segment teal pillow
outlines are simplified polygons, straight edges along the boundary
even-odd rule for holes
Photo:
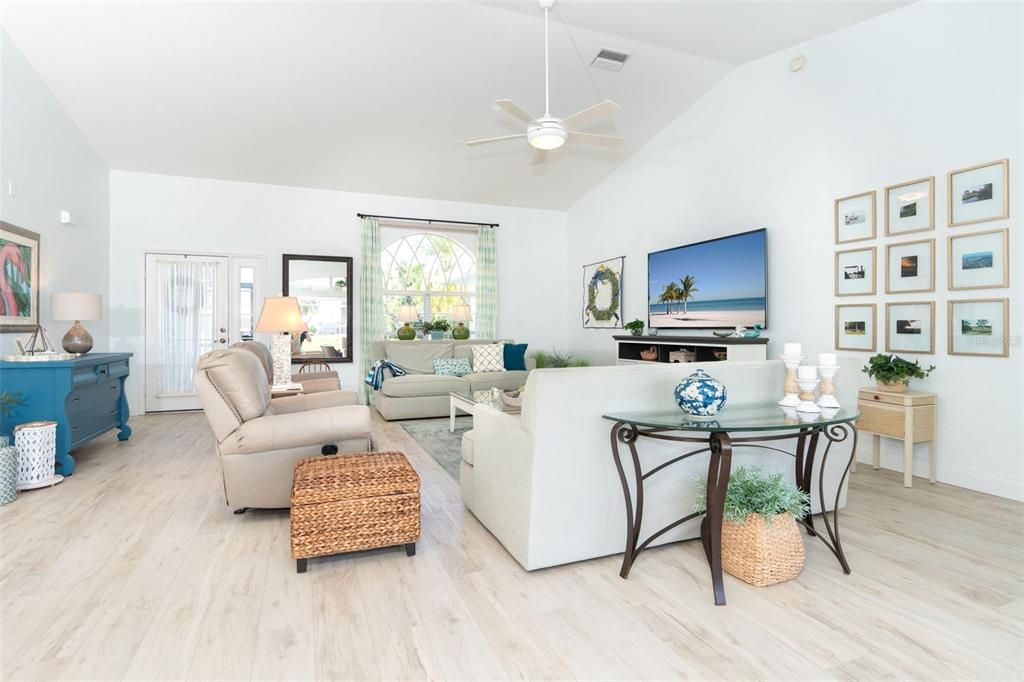
[[[510,344],[506,343],[504,347],[504,365],[507,371],[525,371],[527,368],[525,362],[525,355],[527,350],[528,344]]]
[[[471,364],[468,358],[438,358],[434,360],[434,368],[435,374],[440,375],[462,377],[472,372]]]

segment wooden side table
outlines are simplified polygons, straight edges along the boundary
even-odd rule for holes
[[[857,425],[859,432],[872,434],[873,468],[878,469],[880,465],[880,442],[882,436],[903,440],[904,455],[904,487],[911,488],[913,483],[913,447],[915,443],[929,442],[929,481],[935,484],[937,463],[935,433],[937,396],[933,393],[917,392],[891,392],[868,389],[860,389],[858,406],[862,415]]]

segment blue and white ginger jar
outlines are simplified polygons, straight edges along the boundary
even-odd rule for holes
[[[715,417],[724,407],[727,400],[727,391],[724,385],[710,376],[703,369],[699,369],[678,384],[674,392],[677,403],[682,410],[689,415],[696,417]]]

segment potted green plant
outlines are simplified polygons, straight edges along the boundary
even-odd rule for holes
[[[740,467],[731,474],[726,494],[722,532],[722,563],[725,571],[755,586],[765,586],[792,579],[798,575],[804,564],[804,550],[802,538],[796,521],[805,517],[810,511],[809,495],[788,483],[781,472],[767,473],[760,467],[750,468]],[[695,508],[697,512],[706,512],[706,481],[698,480],[699,493]]]
[[[868,364],[863,367],[862,371],[877,382],[878,390],[892,392],[906,392],[911,379],[917,378],[921,379],[925,378],[935,369],[934,364],[924,369],[917,361],[911,362],[895,355],[879,353],[869,358]]]
[[[552,350],[551,352],[539,351],[533,355],[537,368],[552,368],[581,367],[590,366],[586,360],[577,359],[569,353],[562,353],[557,350]]]
[[[626,329],[631,335],[636,336],[642,336],[645,326],[644,322],[638,319],[636,319],[624,325],[624,329]]]
[[[431,339],[440,340],[444,338],[445,333],[451,330],[450,323],[444,318],[435,320],[423,322],[422,330],[424,334],[430,333]]]

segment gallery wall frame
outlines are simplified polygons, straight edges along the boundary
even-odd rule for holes
[[[877,247],[865,247],[834,252],[834,295],[838,297],[875,295],[877,291]]]
[[[985,298],[983,299],[966,299],[948,300],[947,305],[947,354],[954,355],[993,357],[1009,357],[1009,298]],[[968,343],[963,340],[969,336],[978,337],[989,337],[990,343]],[[988,322],[986,334],[985,326],[977,323]],[[979,319],[979,314],[984,314],[986,319]],[[989,347],[990,351],[976,350]]]
[[[955,227],[1009,218],[1009,162],[1007,158],[950,171],[947,175],[947,219],[949,227]],[[989,201],[993,202],[991,206],[984,205]]]
[[[1009,288],[1009,240],[1007,227],[970,233],[949,235],[947,246],[947,288],[952,291],[998,288]]]
[[[877,193],[874,189],[870,191],[839,198],[834,201],[834,239],[836,244],[848,243],[875,239],[877,235]]]
[[[932,176],[885,187],[884,193],[885,213],[885,236],[893,236],[933,230],[935,226],[935,177]],[[910,207],[914,207],[914,215],[905,215]],[[919,196],[922,192],[927,196]]]
[[[892,353],[935,354],[935,301],[903,301],[899,302],[886,302],[885,307],[885,352]],[[916,343],[901,343],[900,336],[920,336]],[[902,324],[901,323],[918,322],[917,326]],[[917,332],[907,333],[907,330],[916,328]]]
[[[935,292],[935,238],[886,244],[885,293],[892,294],[927,292]],[[924,284],[924,286],[910,286],[900,289],[897,283],[902,278],[920,280],[917,284]],[[894,277],[895,258],[899,258],[900,277]],[[917,273],[924,268],[928,275],[920,278]],[[913,259],[913,263],[903,263],[903,258]],[[913,275],[905,275],[909,268],[913,268]]]
[[[875,327],[877,316],[877,304],[835,304],[834,326],[835,338],[835,349],[841,351],[875,352],[877,345],[877,335]]]

